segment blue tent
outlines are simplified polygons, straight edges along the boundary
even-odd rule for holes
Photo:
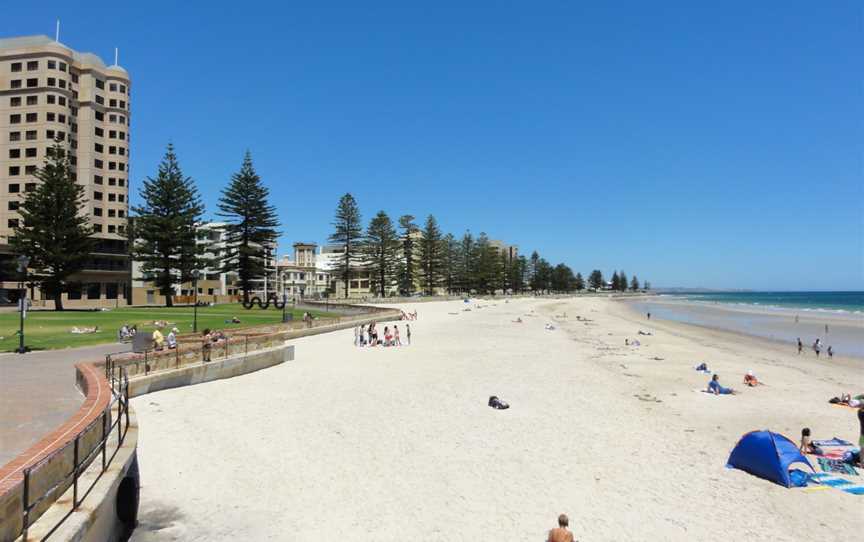
[[[750,432],[744,435],[732,451],[727,462],[727,468],[736,468],[787,487],[794,485],[790,479],[789,468],[791,464],[800,462],[805,464],[813,470],[812,466],[791,440],[782,435],[767,430]]]

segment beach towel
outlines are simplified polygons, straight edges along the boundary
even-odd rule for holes
[[[852,446],[852,443],[835,437],[829,440],[818,440],[812,441],[812,444],[822,447],[829,446]]]
[[[858,487],[846,488],[842,488],[845,492],[856,495],[864,495],[864,486],[856,486]]]
[[[858,476],[857,470],[851,465],[841,460],[818,457],[818,462],[822,471],[849,475],[854,476]]]

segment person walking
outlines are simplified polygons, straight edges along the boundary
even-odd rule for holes
[[[833,350],[832,346],[829,345],[827,349],[827,353],[829,357],[829,358],[833,358]]]
[[[407,345],[411,345],[411,331],[410,324],[406,324],[406,333]]]
[[[402,346],[400,338],[400,333],[397,325],[394,324],[394,340],[395,346]]]
[[[203,330],[202,335],[202,359],[205,363],[211,361],[211,357],[212,343],[211,333],[209,328]]]
[[[802,354],[803,350],[803,343],[800,338],[797,338],[798,353],[799,355]]]

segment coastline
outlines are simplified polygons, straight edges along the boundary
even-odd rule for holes
[[[822,341],[822,358],[827,358],[826,348],[831,344],[835,352],[834,359],[849,358],[864,360],[864,342],[860,338],[864,333],[864,316],[848,312],[811,310],[787,308],[774,308],[752,305],[696,301],[657,296],[638,298],[621,298],[622,303],[644,320],[646,312],[651,312],[653,321],[669,322],[710,330],[722,331],[740,338],[746,337],[764,340],[779,346],[791,345],[792,350],[796,348],[796,338],[800,337],[804,345],[804,354],[813,357],[812,344],[817,337]],[[827,334],[823,331],[827,328],[831,331]]]

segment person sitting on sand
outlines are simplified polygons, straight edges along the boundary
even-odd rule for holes
[[[752,370],[749,370],[744,377],[744,384],[748,386],[753,387],[757,386],[761,384],[755,376]]]
[[[802,434],[799,449],[802,453],[811,454],[821,455],[822,451],[819,447],[813,444],[811,440],[811,432],[810,428],[806,427],[802,429]]]
[[[735,389],[723,387],[719,382],[719,374],[714,374],[711,380],[708,385],[708,392],[716,395],[735,394]]]
[[[521,317],[517,317],[517,319],[512,322],[514,323],[523,323]]]
[[[573,542],[574,538],[573,533],[568,529],[569,523],[568,515],[561,513],[558,518],[558,527],[550,530],[547,538],[547,542]]]

